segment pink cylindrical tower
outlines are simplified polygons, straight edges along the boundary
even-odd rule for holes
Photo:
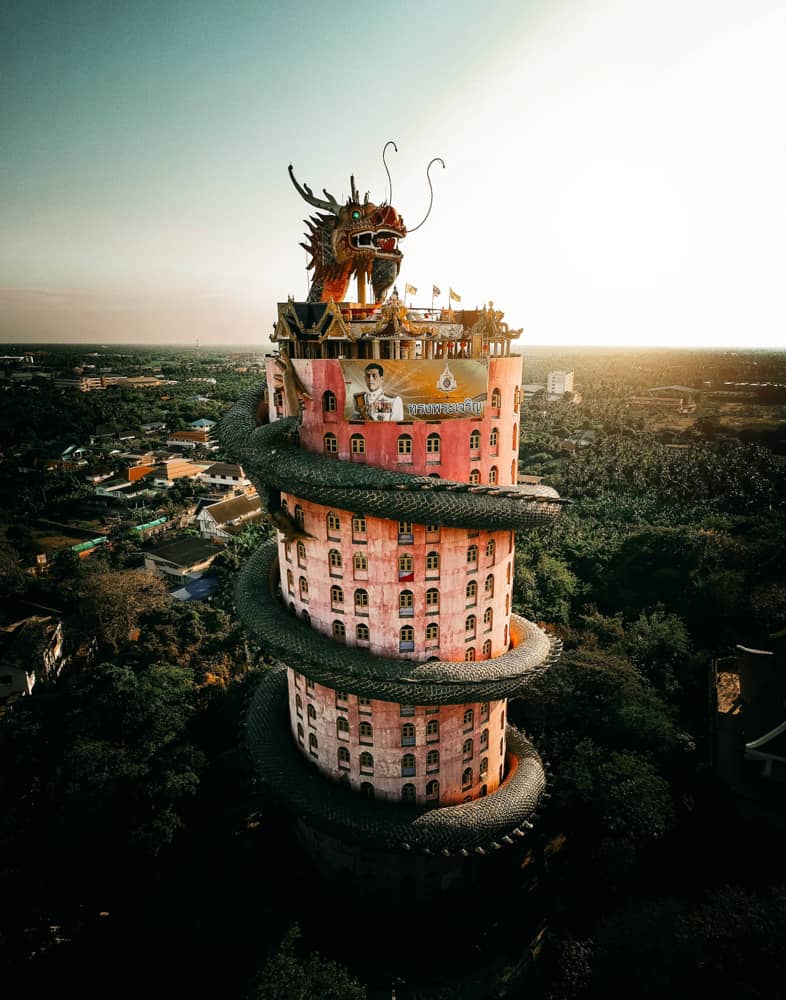
[[[359,303],[336,303],[325,292],[317,265],[310,301],[280,303],[274,339],[280,351],[267,365],[267,387],[237,405],[224,422],[223,443],[241,456],[280,533],[243,568],[237,589],[239,612],[264,647],[284,664],[261,684],[248,718],[249,745],[261,778],[298,814],[304,841],[323,862],[329,853],[344,870],[359,848],[366,863],[374,851],[383,860],[378,871],[400,877],[404,857],[449,860],[481,855],[526,834],[546,785],[540,760],[523,735],[507,724],[507,702],[559,654],[558,645],[533,624],[512,614],[514,531],[532,530],[558,514],[559,499],[552,489],[517,485],[521,359],[511,352],[512,332],[496,309],[436,312],[403,307],[395,294],[386,303],[366,304],[364,276]],[[348,245],[385,249],[362,268],[377,292],[389,276],[396,211],[350,201],[335,210],[338,229],[345,218]]]

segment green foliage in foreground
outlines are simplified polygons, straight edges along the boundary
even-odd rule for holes
[[[286,934],[278,949],[263,966],[255,980],[249,995],[249,1000],[366,1000],[367,993],[363,985],[351,976],[345,968],[332,960],[324,959],[316,951],[299,957],[296,946],[301,935],[298,926],[294,925]]]

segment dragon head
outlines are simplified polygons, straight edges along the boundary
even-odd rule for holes
[[[350,279],[362,273],[371,283],[376,301],[382,301],[398,275],[403,255],[397,244],[408,234],[403,220],[395,208],[384,202],[378,205],[370,202],[368,192],[362,200],[351,177],[351,195],[343,206],[325,190],[323,199],[316,197],[309,186],[298,184],[291,164],[288,171],[295,187],[307,203],[325,211],[305,220],[310,229],[306,236],[309,242],[300,244],[312,255],[308,267],[314,272],[308,301],[344,301]]]

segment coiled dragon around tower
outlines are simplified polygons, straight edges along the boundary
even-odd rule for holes
[[[241,462],[285,540],[306,546],[319,542],[281,501],[282,494],[359,518],[440,527],[457,533],[532,531],[553,521],[563,502],[550,487],[516,484],[515,469],[508,482],[446,479],[389,467],[389,462],[352,461],[338,449],[327,453],[302,445],[308,429],[335,430],[352,419],[340,420],[343,383],[322,395],[322,410],[315,404],[313,385],[345,357],[368,358],[375,365],[446,363],[457,356],[460,345],[488,369],[490,353],[510,350],[483,333],[485,320],[493,328],[494,314],[486,311],[429,328],[425,333],[382,339],[344,302],[352,275],[371,284],[377,304],[382,302],[399,274],[402,256],[398,243],[408,234],[401,215],[388,201],[361,200],[352,177],[350,196],[343,205],[326,192],[322,199],[297,181],[290,165],[290,179],[306,202],[322,211],[307,222],[312,283],[306,304],[288,303],[287,324],[280,317],[275,336],[280,355],[268,365],[278,384],[264,384],[238,401],[221,422],[222,447]],[[543,763],[524,735],[508,725],[505,732],[511,765],[496,791],[460,805],[434,808],[416,802],[388,802],[363,798],[341,781],[329,781],[303,758],[287,725],[287,674],[284,666],[271,670],[260,684],[248,716],[248,745],[259,776],[267,788],[305,822],[331,836],[376,850],[465,857],[471,853],[484,854],[525,835],[546,792]],[[241,570],[235,590],[239,617],[269,655],[316,684],[341,693],[398,705],[445,707],[500,701],[521,694],[560,654],[560,643],[533,623],[510,613],[503,652],[481,659],[406,658],[334,640],[288,606],[278,542],[263,544]],[[400,425],[366,429],[369,439],[408,430]]]

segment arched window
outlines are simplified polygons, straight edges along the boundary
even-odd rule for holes
[[[488,607],[485,611],[483,616],[485,631],[490,631],[493,627],[493,609]]]
[[[368,626],[364,623],[359,623],[356,627],[356,639],[360,642],[368,642],[370,639],[370,631]]]
[[[326,390],[322,396],[322,407],[324,413],[335,413],[337,410],[337,396],[330,390]]]
[[[512,447],[514,451],[517,450],[518,444],[518,426],[514,423],[512,431]]]
[[[493,574],[489,574],[486,578],[484,588],[486,597],[488,598],[493,597],[494,593],[494,578]]]
[[[427,742],[438,741],[439,739],[439,721],[434,719],[433,719],[428,722],[426,729],[426,738]]]
[[[436,456],[440,454],[441,444],[440,434],[436,433],[430,433],[426,439],[426,450],[427,456]]]
[[[349,767],[350,763],[350,753],[347,747],[342,746],[338,748],[338,767]]]
[[[504,627],[504,631],[503,644],[506,649],[507,649],[508,641],[508,627],[507,623]]]
[[[281,509],[283,512],[288,514],[289,508],[288,501],[285,497],[281,501]]]
[[[514,458],[511,462],[511,481],[514,486],[517,482],[517,462]]]
[[[363,516],[353,516],[352,521],[352,532],[353,536],[366,536],[367,528],[366,518]]]
[[[483,784],[481,787],[479,794],[479,797],[484,797],[486,796],[488,792],[487,785]]]
[[[298,741],[302,746],[304,743],[304,728],[302,724],[298,722],[297,729],[297,735]]]
[[[405,754],[401,760],[401,776],[404,777],[415,776],[416,772],[416,757],[412,754]]]
[[[296,711],[298,716],[302,716],[302,699],[300,694],[296,694],[296,700],[295,698],[296,707]]]
[[[496,549],[496,543],[494,539],[490,539],[487,543],[485,551],[487,558],[493,561],[495,559]]]
[[[315,733],[309,733],[309,749],[312,754],[316,755],[318,748],[318,741],[317,737]]]
[[[330,587],[331,604],[333,607],[343,605],[344,597],[343,589],[339,586],[334,584]]]
[[[470,451],[474,451],[479,450],[480,446],[480,431],[476,429],[470,433],[469,439],[469,443]]]
[[[426,758],[426,767],[428,772],[434,772],[439,770],[440,766],[440,753],[437,749],[428,751]]]
[[[489,444],[491,448],[496,451],[498,446],[499,432],[495,426],[491,431],[489,437]]]
[[[470,766],[463,771],[462,776],[462,788],[466,788],[472,785],[472,770]]]
[[[439,782],[436,780],[432,780],[427,783],[426,788],[426,794],[427,798],[434,799],[439,799]]]
[[[481,721],[486,721],[489,717],[489,709],[490,707],[489,702],[483,702],[480,706],[480,715]]]
[[[308,583],[305,577],[301,576],[299,579],[299,587],[300,597],[302,601],[308,601]]]
[[[431,551],[427,553],[426,560],[426,571],[429,573],[438,575],[440,567],[440,554],[436,551]]]
[[[369,598],[368,591],[364,589],[356,589],[354,593],[354,598],[355,612],[358,614],[368,614],[369,602]]]
[[[414,801],[416,797],[416,790],[414,784],[410,783],[407,783],[402,786],[401,797],[403,801]]]
[[[492,649],[492,645],[491,640],[486,640],[483,645],[482,654],[484,659],[488,659],[491,657]]]
[[[346,634],[346,628],[344,622],[336,620],[332,624],[332,635],[334,640],[338,642],[345,642]]]
[[[519,409],[520,399],[520,389],[517,385],[514,390],[514,401],[513,399],[514,407],[514,412],[518,413]]]
[[[469,485],[480,485],[480,471],[474,468],[469,475]]]
[[[439,641],[439,625],[435,622],[431,622],[426,626],[425,635],[426,642],[430,643]]]
[[[510,595],[506,593],[505,600],[505,613],[507,616],[510,612]]]
[[[511,566],[509,562],[506,569],[506,581],[509,585],[511,581]]]
[[[407,625],[400,628],[399,635],[399,649],[401,652],[414,650],[414,630],[412,626]]]
[[[473,637],[476,633],[476,619],[475,615],[471,615],[466,618],[465,625],[465,633],[467,637]]]
[[[316,726],[316,709],[313,704],[309,703],[307,707],[307,712],[308,722],[310,726]]]
[[[330,549],[328,558],[331,575],[336,575],[336,571],[340,571],[342,568],[342,556],[340,551],[335,549]]]
[[[413,591],[406,590],[399,592],[399,617],[412,617],[414,614],[414,605],[413,607],[414,598]]]
[[[469,580],[466,586],[466,600],[468,604],[475,604],[477,600],[477,582],[474,580]]]
[[[304,609],[302,613],[302,618],[305,623],[309,626],[310,626],[310,616],[307,610]]]
[[[408,457],[412,455],[413,445],[413,438],[408,434],[403,434],[398,437],[397,450],[398,455],[403,457],[406,456]]]
[[[467,563],[470,568],[476,568],[478,560],[478,547],[473,544],[468,547],[467,554]]]
[[[502,402],[502,396],[501,392],[499,388],[493,388],[491,395],[491,407],[495,409],[500,409]]]
[[[360,786],[360,791],[361,797],[368,799],[374,799],[374,786],[369,782],[362,782]]]
[[[297,543],[297,553],[298,565],[301,567],[305,567],[306,563],[306,548],[304,543],[301,539]]]
[[[505,726],[505,714],[504,709],[501,713],[500,720],[500,728],[504,730]]]
[[[474,647],[468,647],[465,651],[464,660],[467,662],[474,662],[476,658],[476,651]]]
[[[294,577],[292,571],[288,569],[287,572],[287,589],[290,594],[294,594]]]
[[[323,436],[323,447],[325,454],[332,456],[338,455],[338,442],[335,434],[328,432]]]
[[[328,537],[334,537],[339,534],[341,528],[339,515],[332,511],[328,513],[326,520]]]
[[[373,739],[373,728],[371,723],[365,720],[360,722],[359,727],[359,737],[361,743],[371,743]]]
[[[342,734],[349,734],[349,723],[347,719],[343,716],[339,716],[336,721],[337,729],[337,734],[339,738],[344,738]]]
[[[462,754],[465,759],[469,759],[472,757],[474,748],[473,741],[470,737],[469,739],[464,740],[462,748]]]
[[[427,613],[431,612],[438,611],[440,599],[438,588],[430,588],[426,591],[425,600]]]
[[[488,757],[483,757],[480,762],[479,770],[479,774],[482,776],[488,773]]]
[[[413,557],[409,554],[403,554],[398,558],[399,580],[413,579]]]
[[[410,723],[406,723],[401,728],[401,742],[403,746],[414,746],[416,738],[414,724]]]
[[[489,731],[486,727],[482,732],[480,738],[480,745],[481,749],[487,749],[489,742]]]
[[[368,572],[368,561],[367,557],[364,553],[358,552],[353,555],[353,566],[355,574],[363,574]]]
[[[305,516],[303,508],[300,505],[296,505],[294,513],[294,517],[295,521],[299,528],[303,529],[305,524]]]
[[[350,450],[352,455],[365,455],[366,451],[366,447],[365,438],[360,434],[353,434],[350,438]]]
[[[496,485],[498,482],[498,469],[496,466],[492,466],[489,471],[489,485]]]
[[[463,719],[463,724],[465,729],[473,727],[474,721],[474,713],[473,709],[468,709],[464,712]]]

